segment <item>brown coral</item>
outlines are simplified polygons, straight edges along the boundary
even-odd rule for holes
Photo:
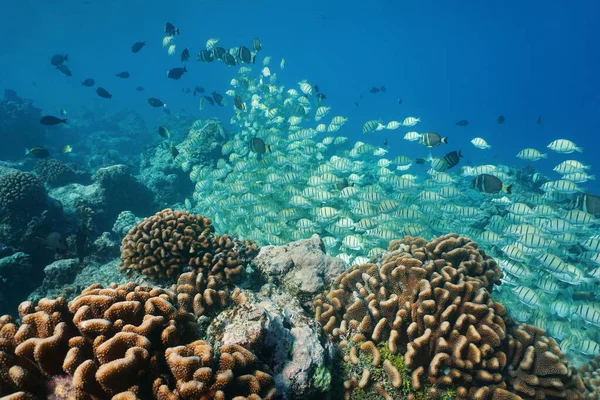
[[[330,338],[341,347],[351,346],[350,342],[361,343],[360,350],[373,352],[377,345],[384,343],[392,354],[403,355],[405,365],[412,370],[412,387],[418,390],[426,384],[439,388],[455,388],[459,398],[491,399],[512,398],[580,398],[582,387],[563,355],[552,340],[525,327],[509,331],[506,326],[511,324],[502,305],[494,302],[489,293],[493,285],[499,281],[501,273],[496,263],[468,239],[453,235],[446,235],[430,242],[417,238],[408,237],[390,244],[390,251],[383,256],[381,264],[365,264],[352,267],[338,278],[330,291],[317,297],[315,303],[317,320],[322,323]],[[365,375],[346,381],[346,392],[350,393],[370,380]],[[355,349],[348,357],[351,362],[357,361]],[[380,360],[376,353],[372,359],[379,364]],[[383,388],[375,388],[379,393]]]
[[[138,271],[152,279],[159,279],[175,277],[182,273],[184,268],[189,266],[217,278],[226,284],[237,281],[244,274],[246,261],[257,252],[257,245],[248,241],[241,242],[226,235],[213,235],[214,229],[210,219],[184,211],[174,211],[170,209],[166,209],[136,224],[123,240],[121,248],[121,272],[127,272]]]
[[[0,216],[14,216],[10,214],[21,214],[24,210],[34,213],[41,211],[45,206],[47,197],[43,182],[33,174],[25,172],[15,172],[0,176]]]
[[[66,164],[59,160],[55,159],[43,159],[36,162],[34,166],[34,171],[39,177],[52,186],[60,186],[75,181],[77,177],[75,171]]]
[[[587,364],[584,365],[579,368],[579,373],[587,390],[586,400],[600,400],[600,355],[598,355]]]

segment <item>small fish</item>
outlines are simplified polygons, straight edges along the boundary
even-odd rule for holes
[[[460,150],[458,151],[453,151],[449,153],[446,154],[443,158],[447,165],[447,169],[449,169],[459,164],[460,158],[463,157]]]
[[[469,125],[469,121],[467,120],[461,120],[455,123],[457,124],[454,125],[461,126],[467,126]]]
[[[225,53],[222,58],[222,60],[226,65],[231,66],[236,66],[237,64],[237,62],[234,56],[229,53]]]
[[[110,99],[112,98],[112,94],[109,93],[106,89],[99,87],[96,91],[97,95],[103,98]]]
[[[170,134],[169,130],[165,127],[163,126],[159,126],[158,130],[158,134],[162,137],[168,139],[170,138]]]
[[[387,138],[385,138],[383,144],[385,145],[383,146],[388,146],[388,142]]]
[[[63,154],[67,154],[72,152],[73,150],[72,146],[68,144],[61,149],[61,153]]]
[[[215,103],[212,97],[208,96],[204,96],[204,99],[212,106],[214,106]]]
[[[315,84],[313,87],[316,93],[319,93],[319,86]]]
[[[355,102],[354,104],[356,107],[360,107],[359,103]]]
[[[62,64],[61,64],[56,67],[60,72],[61,72],[67,76],[69,77],[73,75],[72,74],[70,70],[66,65]]]
[[[90,87],[94,86],[95,82],[94,79],[90,78],[87,79],[82,82],[82,84],[83,86]]]
[[[121,72],[115,75],[117,76],[117,77],[125,79],[129,78],[131,76],[129,72],[125,71]]]
[[[61,109],[60,114],[62,115],[66,115],[67,113],[68,112],[64,109]]]
[[[167,77],[175,80],[179,80],[187,70],[185,66],[182,68],[174,68],[168,71],[167,72]]]
[[[505,117],[501,115],[497,118],[497,123],[500,124],[504,124],[505,120]]]
[[[382,93],[386,93],[387,92],[387,88],[384,86],[382,86],[378,89],[380,89]]]
[[[41,146],[39,147],[34,147],[29,149],[25,148],[25,155],[30,155],[36,158],[45,158],[49,156],[50,155],[49,151],[45,148]]]
[[[171,111],[168,108],[164,107],[163,106],[162,110],[165,114],[170,115],[171,115]]]
[[[200,93],[201,94],[205,93],[205,89],[202,87],[196,86],[194,89],[193,94],[195,98],[196,94],[196,93]]]
[[[140,86],[135,89],[135,90],[139,92],[145,91],[145,88]]]
[[[190,52],[188,48],[187,47],[182,51],[181,56],[181,61],[184,62],[189,60],[190,56]]]
[[[378,87],[373,87],[368,91],[371,93],[378,93],[382,90]]]
[[[262,49],[262,45],[261,41],[257,38],[254,38],[252,42],[252,46],[253,50],[257,52],[261,50]]]
[[[66,55],[56,54],[51,57],[51,65],[58,67],[58,66],[62,64],[66,61],[68,61],[68,55]]]
[[[234,99],[234,104],[237,109],[241,111],[245,111],[246,110],[246,106],[242,99],[239,95],[236,95]]]
[[[76,235],[75,241],[76,247],[76,251],[79,261],[83,262],[87,254],[87,235],[83,226],[80,225],[77,230]]]
[[[247,47],[243,46],[240,46],[238,52],[238,57],[241,61],[242,62],[247,64],[252,63],[254,63],[254,59],[250,51]]]
[[[186,94],[187,94],[191,93],[191,89],[189,88],[182,88],[182,92]]]
[[[425,158],[416,158],[415,161],[416,164],[422,165],[426,163],[427,161],[427,159]]]
[[[165,25],[165,34],[168,36],[174,36],[180,34],[179,29],[175,27],[172,23],[168,22]]]
[[[214,61],[214,57],[212,52],[208,50],[203,50],[198,53],[197,61],[201,61],[207,63]]]
[[[223,100],[224,100],[223,96],[217,93],[218,92],[214,92],[213,91],[212,96],[216,104],[220,105],[218,106],[222,106],[224,105]]]
[[[335,188],[339,191],[341,191],[347,187],[355,186],[354,185],[354,183],[349,183],[349,182],[346,178],[342,178],[342,179],[334,184]]]
[[[541,125],[542,122],[541,117],[542,116],[538,116],[537,121],[537,125]]]
[[[131,52],[136,53],[137,53],[145,46],[145,42],[136,42],[132,45],[131,50]]]
[[[403,99],[402,98],[398,98],[397,101],[397,102],[400,106],[403,102]]]
[[[472,180],[470,187],[476,189],[485,194],[496,194],[501,191],[508,194],[511,194],[512,185],[504,185],[500,179],[492,175],[486,174],[481,174],[476,177]]]
[[[319,103],[319,104],[323,101],[327,99],[327,98],[326,94],[322,93],[317,93],[317,100]]]
[[[173,156],[171,157],[175,158],[179,155],[179,151],[178,150],[174,144],[171,144],[169,148],[169,153]]]
[[[159,99],[157,98],[148,98],[148,103],[153,107],[166,107],[166,104]]]
[[[419,144],[429,148],[434,147],[436,147],[443,143],[443,144],[447,144],[447,137],[442,137],[438,133],[430,132],[428,133],[423,133],[419,138]]]
[[[57,125],[63,123],[67,123],[67,119],[61,119],[57,117],[53,116],[44,116],[40,119],[40,123],[46,125]]]
[[[255,137],[250,140],[249,145],[250,150],[258,154],[264,154],[267,150],[271,153],[271,149],[269,145],[266,145],[262,139]]]
[[[213,50],[213,55],[215,59],[223,61],[224,58],[227,53],[227,50],[222,47],[215,47]]]

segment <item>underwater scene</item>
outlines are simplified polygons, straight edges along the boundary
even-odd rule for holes
[[[302,1],[183,0],[178,2],[100,0],[25,1],[3,3],[0,30],[4,39],[0,62],[0,400],[174,400],[347,399],[600,400],[600,185],[596,179],[600,166],[600,2],[556,2],[397,1]]]

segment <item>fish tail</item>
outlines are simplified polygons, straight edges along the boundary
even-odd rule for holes
[[[588,179],[592,180],[596,180],[596,176],[594,175],[590,175],[589,174]]]
[[[546,159],[548,158],[548,154],[547,153],[543,153],[542,155],[541,153],[541,158]]]
[[[186,66],[184,66],[183,69],[184,72],[187,72]]]
[[[29,149],[27,148],[25,148],[25,155],[29,155],[31,153]]]
[[[575,151],[582,153],[583,151],[583,147],[575,147]]]
[[[462,157],[463,157],[462,152],[462,150],[459,150],[458,153],[459,158]]]
[[[444,137],[441,139],[441,143],[447,144],[448,142],[448,141],[447,137]]]
[[[508,194],[511,194],[512,192],[512,190],[513,184],[511,184],[503,186],[502,191]]]

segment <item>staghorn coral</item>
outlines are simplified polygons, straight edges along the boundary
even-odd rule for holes
[[[237,281],[245,272],[244,264],[256,253],[258,248],[256,244],[248,241],[242,242],[231,238],[227,235],[213,235],[214,230],[210,219],[184,211],[176,211],[166,209],[142,221],[132,228],[123,240],[121,248],[121,272],[129,272],[138,271],[152,280],[176,277],[188,266],[198,269],[225,284]]]
[[[42,181],[33,174],[25,172],[15,172],[0,176],[0,217],[11,219],[18,219],[19,214],[26,214],[35,215],[40,213],[45,207],[47,199],[46,191]]]
[[[588,363],[584,365],[579,368],[579,374],[580,374],[585,386],[588,391],[586,395],[586,400],[600,400],[600,355],[598,355]]]
[[[170,389],[163,378],[156,379],[154,383],[154,397],[159,400],[181,399],[185,400],[234,399],[273,399],[275,395],[275,388],[272,376],[256,368],[257,360],[253,353],[238,345],[222,345],[216,354],[211,345],[203,340],[198,340],[187,345],[169,348],[166,352],[166,362],[175,380],[175,388]]]
[[[338,278],[330,291],[315,299],[315,317],[323,325],[331,340],[342,349],[349,347],[348,359],[357,366],[356,349],[369,352],[375,366],[383,365],[377,347],[385,344],[392,355],[403,355],[404,364],[411,370],[411,387],[418,391],[431,384],[428,396],[441,397],[445,391],[455,389],[457,398],[494,399],[581,398],[582,384],[554,342],[531,327],[513,327],[502,306],[491,298],[489,291],[502,275],[497,264],[470,240],[453,235],[447,235],[428,242],[419,238],[408,237],[390,244],[390,251],[383,256],[380,264],[366,264],[354,266]],[[369,378],[370,370],[364,370],[360,376],[345,377],[344,387],[348,398],[357,389],[375,391],[387,399],[388,389],[379,387]]]

